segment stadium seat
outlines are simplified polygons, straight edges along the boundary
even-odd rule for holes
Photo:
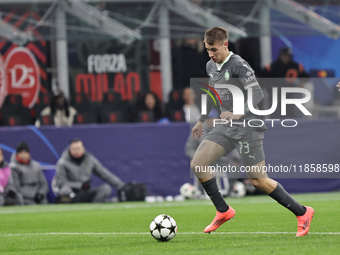
[[[40,123],[40,125],[54,125],[54,119],[52,115],[44,115],[46,116],[41,116],[39,117]]]
[[[183,110],[173,110],[170,112],[170,116],[169,116],[171,121],[177,122],[181,122],[185,121],[185,116]]]
[[[103,95],[103,103],[106,107],[111,108],[111,109],[116,107],[122,103],[121,95],[120,93],[112,92],[108,92]]]
[[[180,113],[177,113],[175,112],[182,111],[184,103],[183,99],[182,98],[182,91],[174,89],[171,92],[169,95],[169,101],[166,105],[165,110],[166,108],[166,116],[172,121],[184,121],[184,112],[183,115],[183,120],[181,120],[182,116],[181,118]]]
[[[79,113],[75,116],[74,120],[74,124],[87,124],[96,123],[96,120],[94,115],[91,114],[87,114]]]
[[[4,126],[30,125],[34,123],[33,122],[30,111],[31,110],[23,106],[22,101],[22,96],[18,94],[11,94],[13,95],[8,95],[5,100],[4,104],[2,108],[2,122]]]
[[[98,109],[98,114],[100,121],[100,123],[111,123],[126,122],[128,117],[127,111],[128,111],[127,103],[122,100],[121,98],[121,94],[114,92],[108,92],[103,95],[103,99],[102,103],[99,104]]]
[[[23,121],[21,116],[9,116],[3,119],[3,125],[6,126],[18,126],[23,125]]]
[[[121,113],[118,111],[114,111],[112,112],[108,112],[109,119],[109,123],[117,123],[122,121]]]
[[[149,111],[140,111],[139,110],[138,115],[137,121],[140,122],[154,122],[154,116],[153,112]]]
[[[74,99],[71,103],[72,106],[76,109],[78,113],[76,117],[75,118],[75,122],[76,124],[89,123],[97,123],[99,119],[98,116],[97,112],[98,112],[96,107],[94,103],[90,101],[85,93],[77,93]]]
[[[171,109],[175,109],[177,110],[182,109],[184,103],[182,97],[182,91],[174,89],[174,91],[173,89],[169,95],[169,101],[168,105],[169,105]]]

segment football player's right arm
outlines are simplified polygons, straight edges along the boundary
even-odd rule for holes
[[[202,113],[198,121],[194,127],[193,126],[192,133],[193,137],[196,141],[197,138],[201,139],[202,135],[204,134],[203,125],[205,121],[210,113],[214,106],[214,102],[212,98],[207,93],[207,113],[203,115]],[[208,89],[209,92],[212,90]],[[212,95],[215,93],[211,93]]]
[[[212,110],[214,106],[214,102],[210,95],[206,94],[207,98],[207,111],[205,115],[201,114],[201,115],[198,122],[196,124],[192,130],[192,134],[194,139],[196,140],[197,138],[201,139],[202,135],[204,134],[203,125],[208,116]],[[209,93],[215,97],[215,95],[216,94],[212,93],[211,89],[208,88]],[[211,85],[211,79],[209,79],[209,85]]]
[[[198,138],[201,139],[201,138],[204,133],[203,126],[203,122],[200,121],[199,120],[193,128],[192,131],[192,135],[195,140]]]
[[[207,99],[207,106],[206,110],[207,110],[205,115],[201,114],[200,118],[198,123],[201,122],[203,127],[203,124],[212,110],[214,106],[214,100],[210,97],[211,94],[216,100],[216,97],[214,93],[212,92],[210,88],[208,88],[208,92],[210,93],[210,95],[207,93],[206,95]],[[214,76],[211,76],[213,71],[211,69],[209,66],[209,65],[210,60],[206,65],[206,72],[209,77],[209,86],[212,86],[212,77]]]
[[[204,123],[208,116],[212,110],[214,106],[214,102],[210,95],[206,94],[207,100],[207,111],[205,115],[201,114],[200,118],[199,119],[200,122]],[[213,95],[215,98],[215,95],[209,88],[208,90],[212,96]]]
[[[340,82],[339,81],[337,85],[336,85],[339,89],[338,89],[340,93]]]

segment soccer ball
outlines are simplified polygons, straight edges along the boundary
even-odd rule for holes
[[[191,199],[195,198],[196,193],[195,189],[193,185],[189,183],[184,183],[180,188],[180,194],[185,198]]]
[[[150,230],[151,234],[156,240],[160,241],[165,242],[169,241],[174,238],[177,232],[177,225],[174,219],[170,216],[165,214],[160,214],[162,215],[159,215],[153,219],[150,225]]]
[[[237,181],[237,183],[236,181],[233,187],[233,190],[231,194],[231,196],[236,197],[242,197],[246,195],[247,189],[246,191],[246,186],[241,182]]]

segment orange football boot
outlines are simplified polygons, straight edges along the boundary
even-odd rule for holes
[[[222,213],[217,211],[216,215],[214,219],[211,224],[204,229],[205,234],[206,233],[209,233],[216,230],[217,229],[224,223],[234,217],[236,213],[234,209],[229,206],[229,209],[225,212]]]
[[[301,216],[297,216],[298,224],[298,231],[296,235],[297,237],[306,235],[309,231],[310,229],[310,225],[313,217],[314,211],[312,207],[310,207],[306,206],[306,210],[305,214]]]

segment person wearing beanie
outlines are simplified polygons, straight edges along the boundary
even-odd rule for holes
[[[21,205],[23,204],[23,200],[18,196],[13,186],[13,182],[11,176],[11,170],[4,158],[1,147],[0,149],[0,206],[7,205]]]
[[[99,162],[92,154],[85,150],[84,146],[81,140],[77,139],[73,139],[64,151],[57,163],[56,174],[55,176],[56,186],[54,190],[58,190],[58,196],[56,202],[63,203],[69,203],[67,202],[78,203],[91,202],[98,203],[105,202],[111,194],[111,186],[118,190],[122,188],[125,184],[122,180],[112,173]],[[91,179],[93,174],[94,174],[109,184],[104,184],[98,187],[91,187]]]
[[[48,203],[47,199],[48,185],[47,181],[40,167],[40,164],[36,161],[31,159],[29,146],[25,142],[21,142],[16,148],[16,152],[12,154],[11,158],[10,167],[12,171],[12,174],[14,186],[18,193],[22,196],[25,205],[38,204],[46,204]]]

